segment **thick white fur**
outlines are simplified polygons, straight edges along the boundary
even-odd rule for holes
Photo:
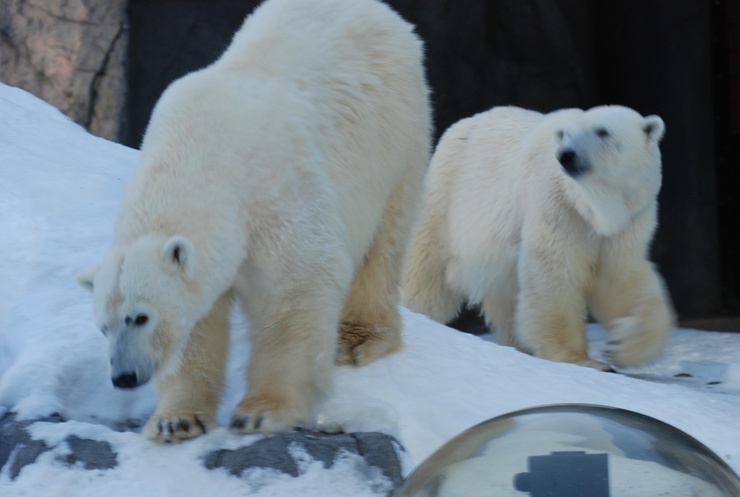
[[[617,366],[633,366],[653,358],[664,349],[674,318],[663,282],[646,257],[656,225],[657,195],[662,181],[659,143],[665,128],[658,116],[642,117],[633,110],[618,106],[604,106],[585,111],[571,108],[546,115],[513,107],[496,108],[456,123],[443,136],[433,156],[426,182],[424,211],[411,243],[405,277],[405,304],[441,322],[452,320],[463,300],[480,304],[489,324],[495,326],[499,341],[551,360],[577,363],[603,369],[608,366],[588,358],[584,324],[588,310],[611,331],[607,355]],[[580,176],[572,177],[557,160],[564,150],[574,151],[585,169]]]
[[[235,297],[251,322],[252,354],[247,373],[248,392],[233,415],[233,426],[243,431],[278,431],[304,423],[316,401],[328,387],[333,362],[362,365],[401,347],[398,305],[401,261],[430,153],[430,111],[422,64],[422,44],[409,25],[380,1],[370,0],[267,0],[248,18],[225,53],[213,65],[175,81],[163,94],[154,111],[141,149],[141,163],[120,207],[113,246],[101,267],[79,277],[81,283],[94,291],[96,322],[110,339],[112,377],[135,373],[138,385],[153,377],[157,382],[160,405],[144,429],[147,437],[168,442],[199,435],[213,425],[223,383],[231,297]]]

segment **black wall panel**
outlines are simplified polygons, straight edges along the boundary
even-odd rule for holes
[[[711,55],[710,2],[699,0],[621,0],[613,3],[588,0],[388,0],[389,4],[416,26],[426,45],[426,69],[433,93],[436,137],[457,120],[498,105],[516,105],[545,112],[564,107],[584,107],[616,103],[629,106],[644,114],[658,113],[666,122],[667,131],[663,144],[664,176],[658,232],[652,256],[665,278],[677,309],[683,317],[712,315],[725,307],[720,283]],[[128,12],[131,30],[127,143],[137,147],[155,101],[170,81],[215,59],[228,44],[235,29],[260,0],[130,0]]]

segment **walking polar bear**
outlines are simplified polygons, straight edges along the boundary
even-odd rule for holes
[[[663,282],[646,257],[656,225],[657,196],[661,183],[660,141],[664,132],[664,122],[657,116],[643,117],[633,110],[619,106],[601,106],[586,111],[571,109],[544,114],[512,107],[497,108],[457,122],[443,136],[435,152],[428,172],[423,216],[413,235],[405,276],[405,303],[412,309],[443,323],[453,319],[463,299],[480,306],[488,324],[495,327],[498,340],[543,358],[608,370],[609,366],[588,357],[584,322],[588,311],[610,331],[606,356],[615,366],[631,367],[652,359],[665,347],[674,318]]]
[[[237,299],[250,322],[252,353],[247,371],[248,391],[233,413],[232,427],[242,432],[284,430],[307,422],[316,402],[329,386],[333,363],[362,365],[398,349],[401,345],[398,300],[402,256],[430,154],[430,110],[422,63],[422,45],[413,28],[382,2],[371,0],[267,0],[248,18],[225,53],[214,63],[171,84],[157,104],[143,142],[139,167],[120,206],[113,245],[101,265],[77,279],[94,293],[94,319],[108,339],[112,381],[118,388],[134,388],[154,378],[158,392],[158,408],[143,430],[154,441],[172,442],[201,435],[216,424],[215,415],[223,387],[232,297]]]

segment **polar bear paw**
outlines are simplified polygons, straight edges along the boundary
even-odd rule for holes
[[[230,425],[231,429],[241,433],[253,433],[257,432],[268,433],[276,433],[289,431],[300,426],[306,417],[296,408],[281,398],[268,396],[259,396],[245,398],[236,408],[232,416]]]
[[[614,371],[609,364],[593,359],[581,352],[561,350],[554,353],[536,355],[536,357],[556,362],[570,363],[573,364],[594,369],[605,372],[614,372]]]
[[[613,373],[614,369],[608,364],[600,361],[588,358],[590,359],[579,361],[577,364],[581,366],[590,368],[595,369],[599,371],[605,372],[609,372]]]
[[[149,419],[142,432],[146,438],[158,443],[175,443],[197,437],[207,433],[216,424],[212,417],[200,412],[188,412],[186,413],[174,413],[156,414]]]
[[[668,329],[663,330],[657,326],[651,327],[633,315],[613,320],[610,327],[609,337],[604,355],[607,360],[619,367],[635,367],[647,362],[657,356],[665,347],[667,341]]]
[[[400,333],[398,329],[389,327],[377,326],[371,324],[342,322],[340,326],[336,363],[342,365],[363,366],[383,356],[398,350],[401,345]]]

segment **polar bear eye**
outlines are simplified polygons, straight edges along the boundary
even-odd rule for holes
[[[607,129],[603,128],[598,128],[595,130],[595,134],[600,138],[607,138],[609,135],[609,133]]]

